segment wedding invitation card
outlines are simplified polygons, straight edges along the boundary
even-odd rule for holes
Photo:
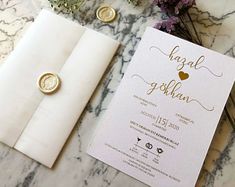
[[[73,22],[46,10],[42,10],[41,12],[14,50],[0,68],[0,141],[34,159],[48,167],[52,166],[75,124],[91,96],[118,47],[119,43],[111,38]],[[40,91],[37,83],[40,76],[46,72],[51,72],[58,75],[61,83],[60,87],[56,93],[50,95],[44,94]],[[53,87],[53,79],[46,78],[44,84],[49,87]]]
[[[88,154],[151,186],[182,187],[194,186],[198,177],[201,168],[209,147],[227,99],[234,82],[235,74],[235,63],[234,59],[228,57],[152,28],[147,28],[144,35],[119,87],[108,109],[99,124],[93,139],[88,149]]]

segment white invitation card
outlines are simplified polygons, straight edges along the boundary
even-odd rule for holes
[[[94,157],[151,186],[162,187],[185,187],[194,186],[198,177],[201,168],[209,147],[227,99],[234,82],[235,74],[235,61],[231,58],[157,30],[148,27],[118,89],[108,109],[103,118],[98,125],[96,133],[88,149],[88,153]]]

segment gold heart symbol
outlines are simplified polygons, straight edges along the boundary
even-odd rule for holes
[[[189,78],[189,74],[182,71],[181,70],[178,74],[181,80],[185,80]]]

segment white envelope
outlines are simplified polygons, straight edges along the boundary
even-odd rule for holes
[[[90,29],[86,28],[46,10],[42,10],[40,14],[4,64],[0,68],[0,141],[14,148],[45,165],[51,168],[71,131],[91,96],[103,74],[119,45],[118,42],[104,35]],[[54,95],[45,95],[38,90],[37,83],[38,77],[45,72],[53,72],[58,74],[62,83],[60,88]]]

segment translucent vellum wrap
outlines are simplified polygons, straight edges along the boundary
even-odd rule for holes
[[[19,43],[16,48],[0,68],[0,141],[16,149],[30,157],[51,168],[71,131],[91,96],[118,47],[119,43],[112,39],[95,31],[86,28],[66,19],[52,13],[46,10],[42,11]],[[45,72],[52,72],[58,74],[62,83],[60,88],[55,94],[49,95],[45,95],[38,90],[37,83],[38,77]]]

